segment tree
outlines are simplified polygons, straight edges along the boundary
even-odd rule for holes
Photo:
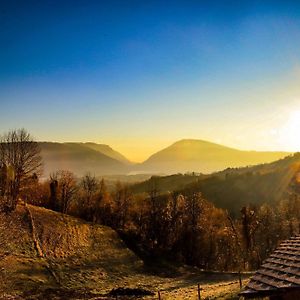
[[[49,207],[54,210],[57,210],[58,202],[58,198],[57,194],[58,190],[58,182],[56,177],[54,174],[53,178],[51,175],[50,180],[49,186],[50,188],[50,196]]]
[[[113,196],[114,203],[115,219],[115,226],[120,228],[124,228],[127,220],[129,209],[130,204],[132,196],[130,191],[127,185],[124,185],[117,181],[116,185],[115,192]]]
[[[6,165],[1,163],[0,168],[0,197],[4,198],[7,188],[7,181],[8,177],[7,170],[8,172],[7,167]]]
[[[56,209],[65,214],[67,213],[71,203],[77,191],[77,185],[75,176],[72,172],[65,170],[61,170],[51,175],[51,181],[53,185],[50,184],[50,190],[52,186],[52,190],[53,189],[51,197],[53,197],[52,201],[56,200],[57,202],[55,205]]]
[[[94,209],[93,222],[105,224],[103,225],[113,225],[112,208],[112,206],[110,194],[107,190],[107,188],[104,179],[102,179],[99,184],[99,186],[96,198],[94,205]]]
[[[0,179],[2,185],[1,190],[1,194],[3,194],[4,204],[4,208],[7,212],[15,209],[20,192],[33,177],[41,174],[42,160],[40,154],[40,149],[38,143],[34,141],[30,134],[24,129],[20,129],[18,130],[11,130],[0,137],[0,162],[2,178]],[[4,179],[3,177],[4,172],[6,177]]]
[[[90,175],[92,174],[87,173],[82,179],[81,182],[81,186],[83,194],[82,197],[82,205],[83,209],[82,214],[85,216],[83,217],[89,221],[90,221],[94,220],[95,208],[95,197],[98,190],[99,184],[99,183],[95,176]]]
[[[200,231],[199,222],[202,212],[202,207],[203,201],[202,194],[198,193],[190,192],[185,197],[185,218],[186,216],[185,225],[185,231],[183,235],[184,239],[185,250],[185,254],[188,259],[188,263],[195,264],[197,259],[197,249],[199,245],[198,240],[200,236]]]

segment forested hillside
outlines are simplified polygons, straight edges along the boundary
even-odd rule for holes
[[[144,182],[132,186],[132,190],[136,193],[146,192],[155,187],[158,193],[163,193],[175,191],[185,193],[192,191],[195,192],[201,192],[204,198],[212,202],[217,206],[228,210],[233,213],[238,214],[241,207],[248,204],[259,205],[264,203],[273,204],[279,200],[288,197],[289,193],[289,186],[294,178],[300,171],[300,155],[299,153],[271,163],[242,168],[229,168],[223,171],[209,175],[191,175],[193,174],[165,176],[160,177],[156,176]]]

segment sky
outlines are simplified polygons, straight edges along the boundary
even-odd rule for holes
[[[188,138],[208,140],[240,149],[300,151],[300,62],[300,2],[296,1],[148,1],[75,1],[29,1],[0,0],[0,134],[12,129],[24,127],[39,141],[90,141],[107,144],[136,162],[145,160],[148,156],[178,140]]]

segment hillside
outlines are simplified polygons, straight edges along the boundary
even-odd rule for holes
[[[186,174],[173,174],[175,175],[161,176],[154,176],[144,181],[136,183],[131,185],[131,190],[135,193],[145,193],[155,189],[160,193],[164,193],[170,191],[179,190],[184,188],[187,184],[195,183],[199,180],[207,176],[204,175]]]
[[[197,284],[202,283],[202,293],[203,297],[216,297],[220,299],[232,299],[231,295],[239,293],[238,274],[225,273],[221,274],[198,271],[194,268],[182,268],[176,272],[169,270],[170,275],[159,276],[148,272],[135,254],[128,249],[118,236],[116,232],[106,226],[94,225],[72,217],[41,208],[29,205],[19,204],[15,212],[8,214],[0,214],[0,300],[17,299],[43,300],[62,299],[116,299],[116,296],[107,295],[115,288],[121,287],[132,288],[138,288],[156,293],[159,289],[164,299],[194,299],[197,294]],[[118,297],[118,299],[130,299],[127,297]],[[147,299],[153,299],[153,296],[146,296]]]
[[[63,169],[73,171],[77,176],[81,176],[88,172],[96,175],[119,174],[123,174],[128,172],[128,165],[117,159],[110,157],[116,155],[113,151],[110,156],[102,153],[98,150],[92,149],[84,144],[80,143],[59,143],[41,142],[40,144],[42,157],[44,164],[44,176],[46,177],[51,173]]]
[[[234,213],[238,213],[241,207],[248,204],[273,203],[278,200],[282,199],[288,195],[290,185],[298,178],[300,170],[300,153],[295,154],[271,163],[241,168],[229,168],[223,171],[206,176],[178,175],[159,177],[155,177],[144,182],[132,186],[132,190],[137,193],[148,192],[153,185],[161,193],[175,190],[184,193],[197,192],[201,192],[206,199],[212,202],[218,207],[224,208]]]
[[[124,163],[127,164],[132,164],[125,156],[111,148],[110,146],[104,144],[100,144],[89,142],[85,142],[87,143],[81,143],[81,145],[82,145],[106,155],[107,156]]]
[[[227,209],[234,213],[238,213],[241,207],[248,204],[259,204],[266,203],[273,204],[277,201],[288,197],[290,191],[290,187],[297,178],[300,171],[300,154],[293,155],[272,163],[234,170],[226,170],[215,175],[199,181],[195,184],[188,186],[186,190],[191,189],[195,191],[200,191],[206,199],[213,202],[216,206]]]
[[[267,152],[245,151],[238,150],[202,140],[193,140],[189,139],[179,141],[164,149],[152,155],[152,156],[139,166],[139,169],[145,172],[172,174],[177,173],[193,172],[210,173],[222,170],[231,167],[239,167],[271,162],[287,156],[289,153],[281,152]]]
[[[0,269],[5,270],[0,279],[0,294],[12,290],[19,295],[25,292],[29,294],[38,294],[49,288],[63,288],[81,291],[88,290],[109,291],[111,282],[117,277],[121,277],[140,270],[143,263],[128,249],[120,239],[115,231],[105,226],[91,225],[78,219],[37,207],[19,205],[16,211],[10,216],[0,215]],[[33,224],[30,217],[32,216]]]

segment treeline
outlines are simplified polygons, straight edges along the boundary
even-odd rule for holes
[[[211,203],[204,199],[202,194],[191,189],[182,193],[175,192],[162,195],[158,193],[155,185],[150,188],[148,193],[138,195],[131,193],[130,186],[118,182],[112,192],[108,191],[104,179],[100,180],[89,174],[78,180],[70,171],[59,171],[50,177],[48,181],[41,183],[37,182],[23,191],[21,197],[30,203],[42,206],[78,217],[90,222],[106,225],[116,229],[127,243],[145,259],[162,258],[199,267],[204,269],[228,271],[233,270],[250,270],[258,267],[280,241],[298,233],[300,226],[300,192],[299,183],[295,177],[290,187],[290,196],[273,206],[266,204],[259,206],[246,206],[241,208],[239,217],[234,218],[224,209],[217,208]]]
[[[148,192],[143,194],[136,194],[132,193],[130,186],[117,182],[113,191],[108,191],[104,180],[89,174],[79,179],[72,173],[68,171],[58,171],[50,176],[48,180],[41,182],[38,177],[39,157],[35,147],[35,156],[24,164],[24,153],[14,157],[11,153],[11,149],[24,149],[32,149],[21,146],[15,141],[11,143],[1,143],[0,202],[2,209],[8,213],[15,208],[18,200],[48,208],[65,214],[69,214],[94,223],[110,226],[118,231],[127,244],[131,247],[145,259],[162,258],[199,267],[204,269],[224,271],[235,270],[249,270],[257,268],[280,241],[298,233],[300,225],[300,185],[297,176],[293,179],[289,188],[290,194],[283,200],[271,206],[266,204],[258,206],[249,206],[241,207],[239,216],[232,217],[226,210],[218,208],[204,198],[200,192],[192,187],[181,192],[160,194],[154,181],[150,181]],[[38,162],[34,164],[35,168],[27,168],[31,161]],[[31,139],[27,136],[28,143],[33,143]],[[17,163],[17,157],[23,158]],[[22,168],[16,168],[23,164]]]

